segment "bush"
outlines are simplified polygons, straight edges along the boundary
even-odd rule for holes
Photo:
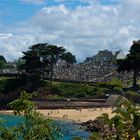
[[[0,92],[5,93],[16,90],[17,88],[26,84],[26,83],[25,79],[15,78],[1,78],[0,81]]]
[[[109,84],[108,82],[100,82],[96,84],[100,87],[108,88]]]
[[[138,93],[134,91],[128,90],[130,91],[128,91],[125,93],[127,97],[128,96],[134,96],[138,95]]]
[[[93,95],[95,95],[95,88],[94,86],[90,86],[86,84],[76,83],[53,83],[52,85],[52,89],[53,93],[61,96],[68,97],[85,97]]]
[[[109,82],[101,82],[97,83],[97,87],[98,86],[103,88],[114,89],[115,87],[122,88],[122,84],[120,80],[115,78],[111,81]]]
[[[16,125],[13,127],[7,127],[2,123],[1,122],[1,118],[0,121],[0,140],[56,140],[60,137],[62,136],[60,129],[57,127],[53,121],[44,116],[40,113],[36,111],[36,108],[34,103],[30,101],[32,97],[32,94],[24,92],[22,92],[19,98],[9,104],[12,109],[13,109],[13,113],[16,115],[22,115],[24,118],[23,123]]]
[[[96,87],[95,92],[96,95],[104,95],[106,93],[107,89],[106,88]]]

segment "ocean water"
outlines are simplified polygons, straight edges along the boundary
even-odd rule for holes
[[[73,125],[73,123],[71,121],[57,120],[55,122],[61,130],[63,135],[63,137],[62,138],[58,138],[58,140],[73,140],[73,137],[81,137],[85,140],[87,140],[87,139],[89,135],[89,133],[79,128],[81,127],[77,125]],[[8,115],[4,115],[0,114],[0,118],[4,119],[5,120],[6,120],[5,124],[7,124],[5,125],[9,127],[11,126],[15,126],[17,124],[23,123],[23,117]]]
[[[80,130],[80,126],[75,125],[74,126],[72,122],[64,121],[56,121],[56,122],[61,129],[64,136],[61,138],[57,140],[72,140],[74,136],[75,137],[80,137],[84,139],[84,140],[88,140],[87,139],[89,135],[89,133],[81,129]]]

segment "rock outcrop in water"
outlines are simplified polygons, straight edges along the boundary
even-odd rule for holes
[[[94,132],[102,132],[104,128],[104,125],[102,121],[98,120],[89,120],[89,121],[81,123],[81,126],[85,126],[84,127],[87,131]]]
[[[109,126],[104,124],[101,120],[95,119],[97,120],[90,120],[86,122],[81,123],[81,126],[85,128],[86,130],[91,132],[95,132],[99,133],[102,138],[105,137],[103,138],[109,137],[107,136],[114,134],[112,133],[116,133],[115,132],[114,128],[110,128]]]

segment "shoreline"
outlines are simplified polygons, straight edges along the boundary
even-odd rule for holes
[[[109,115],[109,117],[113,117],[115,115],[112,113],[113,109],[114,108],[107,107],[109,108],[96,108],[80,109],[37,109],[37,111],[44,115],[46,117],[51,118],[49,119],[59,120],[74,121],[72,122],[78,123],[85,122],[89,120],[94,120],[99,116],[104,113],[110,114]],[[0,113],[1,114],[9,115],[13,115],[13,110],[1,110]]]
[[[109,117],[113,117],[112,108],[91,108],[87,109],[78,109],[80,110],[74,109],[64,109],[48,110],[37,110],[45,116],[49,117],[50,118],[56,118],[75,121],[81,123],[79,122],[84,122],[90,120],[94,120],[99,116],[104,113],[110,114],[109,115]]]

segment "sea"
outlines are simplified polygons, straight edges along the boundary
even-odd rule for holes
[[[63,137],[57,139],[60,140],[73,140],[74,137],[81,137],[82,139],[83,140],[87,140],[90,134],[90,133],[82,129],[81,129],[79,125],[75,125],[71,122],[73,121],[61,120],[54,120],[57,126],[60,128],[63,135]],[[4,119],[5,121],[6,119],[5,124],[6,126],[11,127],[21,123],[23,123],[23,117],[19,116],[10,115],[0,114],[0,118]]]

